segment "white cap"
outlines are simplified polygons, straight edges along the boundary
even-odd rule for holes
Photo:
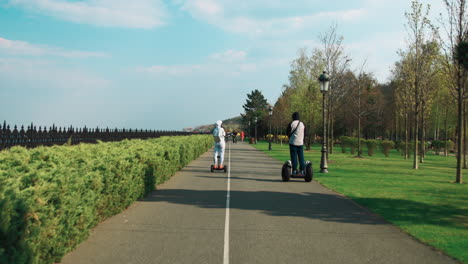
[[[221,126],[222,122],[223,121],[220,120],[216,121],[217,126]]]

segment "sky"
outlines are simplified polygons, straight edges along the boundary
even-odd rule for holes
[[[241,115],[248,93],[256,89],[261,91],[270,104],[274,104],[282,92],[282,85],[287,84],[291,61],[295,59],[300,48],[313,49],[320,46],[318,35],[327,31],[333,23],[337,25],[339,34],[343,35],[346,54],[352,58],[351,68],[360,66],[366,59],[366,70],[372,72],[380,82],[386,82],[390,76],[390,68],[398,59],[397,50],[405,48],[407,37],[404,12],[410,10],[410,0],[200,0],[0,0],[0,119],[10,124],[26,125],[33,122],[37,125],[75,126],[174,130],[206,124]],[[442,0],[425,1],[431,4],[433,13],[442,13]]]

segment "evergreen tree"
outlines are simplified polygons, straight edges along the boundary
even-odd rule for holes
[[[256,89],[249,94],[247,96],[246,102],[243,106],[245,113],[241,114],[244,126],[251,135],[254,131],[250,131],[249,124],[250,121],[250,127],[253,128],[255,124],[255,118],[257,118],[257,127],[259,135],[263,135],[263,128],[266,121],[263,119],[266,119],[268,115],[267,108],[268,110],[268,105],[267,101],[264,96],[260,91]]]

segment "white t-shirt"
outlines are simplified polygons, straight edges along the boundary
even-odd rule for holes
[[[304,131],[305,127],[303,123],[298,120],[294,120],[290,125],[291,132],[294,131],[294,133],[290,136],[289,143],[290,144],[296,146],[300,146],[304,145]],[[296,128],[297,126],[297,130]]]

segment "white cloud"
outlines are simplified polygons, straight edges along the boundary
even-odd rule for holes
[[[324,12],[303,16],[295,16],[283,18],[257,19],[243,16],[235,17],[221,17],[219,18],[215,17],[207,18],[207,22],[222,28],[222,29],[230,32],[257,35],[255,34],[270,35],[281,35],[296,32],[313,28],[318,24],[324,21],[341,21],[346,22],[346,21],[359,19],[365,15],[365,11],[361,9],[331,12]]]
[[[12,5],[20,6],[26,9],[63,20],[77,23],[90,24],[100,26],[115,27],[138,28],[148,29],[163,25],[167,17],[167,12],[162,0],[141,0],[137,1],[115,0],[87,0],[77,1],[55,0],[11,0],[8,2]]]
[[[137,67],[135,71],[142,73],[146,73],[155,76],[183,76],[194,75],[199,74],[205,72],[207,68],[202,65],[177,65],[173,66],[157,65],[146,67]]]
[[[397,51],[406,45],[405,38],[406,34],[403,30],[398,32],[381,32],[370,35],[364,39],[359,40],[345,45],[346,50],[351,54],[353,59],[352,64],[356,67],[360,67],[360,63],[367,59],[366,70],[374,73],[376,78],[381,82],[387,81],[390,76],[390,70],[393,65],[398,59]]]
[[[244,51],[228,50],[224,52],[211,54],[209,57],[214,60],[223,63],[230,63],[237,62],[245,60],[246,56],[246,52]]]
[[[146,74],[153,77],[163,78],[164,77],[173,77],[216,76],[224,76],[231,77],[260,71],[267,68],[276,67],[280,65],[288,65],[288,62],[277,58],[271,59],[258,60],[254,63],[247,60],[247,52],[238,50],[230,50],[225,51],[208,55],[204,63],[183,65],[163,65],[141,66],[134,69],[137,72]]]
[[[12,55],[19,55],[42,56],[54,56],[70,58],[79,58],[100,57],[104,57],[108,55],[98,52],[93,52],[70,50],[66,50],[62,48],[54,47],[43,45],[32,44],[24,41],[12,40],[7,39],[0,37],[0,53],[4,53]]]
[[[201,17],[206,16],[217,16],[222,15],[224,10],[220,3],[213,0],[188,0],[190,1],[186,1],[182,8],[184,10],[186,10],[197,15]]]
[[[8,81],[18,82],[24,84],[17,87],[16,89],[21,89],[21,87],[28,87],[36,89],[42,89],[60,91],[68,90],[73,92],[73,96],[81,95],[108,88],[112,81],[104,79],[93,74],[82,70],[76,69],[69,70],[61,66],[46,60],[18,59],[8,59],[0,57],[0,79],[0,83]]]
[[[286,16],[272,16],[265,18],[254,18],[254,16],[247,14],[254,12],[262,12],[268,7],[279,12],[284,8],[291,8],[291,4],[275,2],[269,3],[262,1],[249,1],[249,4],[241,3],[237,1],[230,1],[226,0],[222,1],[204,0],[172,0],[176,3],[181,5],[181,9],[188,12],[191,16],[198,20],[205,22],[220,28],[225,31],[235,33],[251,35],[279,35],[296,32],[309,29],[324,21],[344,21],[342,22],[354,21],[363,18],[367,13],[365,8],[359,8],[335,11],[327,11],[308,14],[304,15]],[[304,12],[298,11],[297,15]]]

